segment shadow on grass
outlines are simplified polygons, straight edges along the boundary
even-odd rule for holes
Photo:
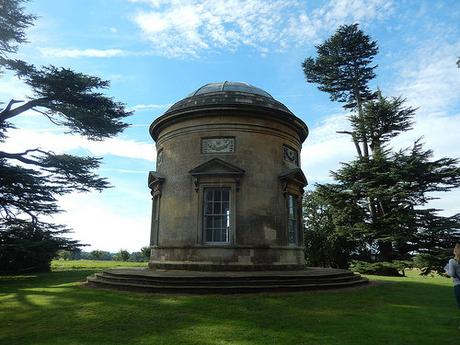
[[[379,285],[366,289],[326,292],[282,294],[185,296],[152,295],[82,288],[79,283],[94,271],[64,271],[38,275],[32,279],[0,281],[0,343],[11,344],[227,344],[435,344],[453,344],[458,342],[455,319],[455,309],[451,288],[442,285],[403,281]]]

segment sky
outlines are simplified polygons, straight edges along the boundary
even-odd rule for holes
[[[10,132],[2,149],[14,152],[33,147],[38,147],[56,152],[104,157],[98,173],[108,179],[114,187],[100,193],[70,194],[59,198],[59,205],[66,211],[54,216],[53,221],[69,225],[73,230],[71,237],[89,245],[85,250],[136,251],[149,244],[151,199],[147,185],[148,172],[155,169],[155,145],[148,132],[148,126],[170,106],[206,83],[225,81],[242,81],[263,89],[283,103],[309,126],[310,134],[303,146],[301,155],[302,167],[312,189],[315,183],[332,182],[329,171],[339,169],[340,163],[354,159],[354,147],[349,138],[335,132],[349,128],[346,118],[347,113],[314,85],[306,82],[300,65],[306,57],[315,56],[315,46],[333,34],[339,25],[356,23],[379,44],[377,76],[371,83],[372,88],[379,88],[385,96],[401,96],[407,99],[406,104],[417,108],[414,129],[393,140],[394,149],[409,147],[419,137],[434,153],[434,157],[460,157],[460,71],[456,64],[460,51],[460,1],[441,1],[339,0],[333,1],[263,0],[36,0],[26,4],[26,11],[38,16],[34,26],[26,30],[29,43],[21,46],[16,57],[38,65],[52,65],[66,67],[111,81],[107,95],[126,104],[135,114],[127,119],[131,126],[120,135],[102,142],[91,142],[80,136],[67,134],[38,113],[28,112],[13,119],[16,130]],[[0,101],[25,98],[31,91],[11,74],[3,74],[0,78]],[[445,216],[460,212],[460,190],[442,194],[430,205],[440,208]]]

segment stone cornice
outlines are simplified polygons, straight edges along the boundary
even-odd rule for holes
[[[150,127],[150,134],[156,142],[161,131],[168,126],[186,119],[201,117],[235,115],[239,113],[249,117],[269,118],[275,121],[286,124],[294,128],[298,134],[302,143],[307,137],[309,132],[306,124],[301,119],[297,117],[286,107],[276,100],[272,100],[273,104],[268,102],[238,103],[233,103],[228,101],[220,103],[204,103],[200,104],[199,102],[179,107],[172,106],[166,113],[155,120]]]

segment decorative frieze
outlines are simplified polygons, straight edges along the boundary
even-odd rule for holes
[[[210,153],[231,153],[235,152],[235,137],[222,137],[218,138],[201,138],[201,152],[205,154]]]

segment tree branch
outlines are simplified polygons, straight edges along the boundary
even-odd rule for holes
[[[49,100],[46,98],[38,98],[40,99],[35,99],[27,102],[22,105],[17,107],[13,109],[11,109],[12,104],[22,101],[16,101],[12,103],[10,102],[7,107],[0,112],[0,122],[2,122],[8,119],[18,115],[37,106],[43,105],[46,100]]]
[[[27,164],[38,165],[36,166],[45,167],[50,167],[50,165],[48,164],[44,164],[38,161],[29,158],[23,157],[26,156],[28,153],[33,152],[38,152],[47,155],[51,154],[50,153],[39,149],[35,149],[30,149],[25,151],[21,153],[9,153],[1,151],[0,152],[0,158],[15,159]]]
[[[25,102],[21,100],[17,100],[11,99],[13,100],[10,100],[6,107],[0,112],[0,115],[4,113],[2,112],[8,112],[10,111],[13,104],[18,103]]]
[[[48,113],[37,109],[32,109],[32,110],[37,112],[47,117],[49,121],[55,125],[59,126],[63,124],[59,123],[54,120],[53,119]]]
[[[359,157],[362,158],[362,152],[358,142],[353,132],[347,131],[338,131],[335,133],[342,134],[348,134],[352,136],[352,139],[355,145],[355,147]]]

